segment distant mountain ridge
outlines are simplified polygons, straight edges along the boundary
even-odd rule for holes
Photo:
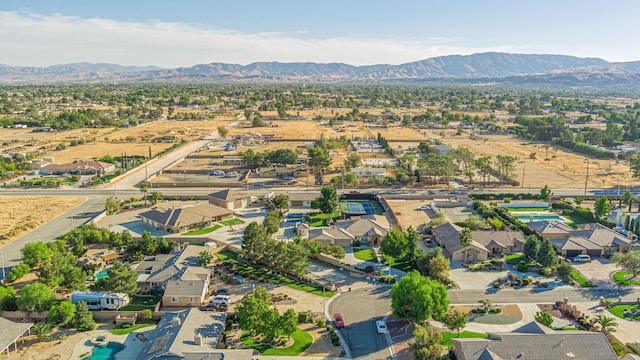
[[[273,62],[257,62],[246,65],[219,63],[202,64],[186,67],[167,69],[151,66],[143,67],[85,63],[67,64],[44,67],[14,67],[0,64],[0,84],[76,83],[125,82],[176,82],[180,83],[233,82],[347,82],[358,83],[436,81],[440,80],[456,83],[526,83],[528,79],[538,84],[548,81],[552,83],[567,83],[572,86],[579,85],[590,86],[592,81],[615,85],[618,80],[623,84],[635,84],[640,76],[640,61],[632,62],[614,63],[598,58],[582,58],[573,56],[542,54],[516,54],[489,52],[469,55],[457,55],[443,56],[397,65],[375,65],[357,66],[340,63],[324,63],[302,62],[289,63]]]

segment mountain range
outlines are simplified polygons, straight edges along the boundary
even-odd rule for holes
[[[397,65],[378,65],[356,66],[340,63],[326,63],[300,62],[292,63],[270,62],[258,62],[245,65],[222,63],[214,63],[167,69],[153,66],[140,67],[109,64],[76,63],[43,67],[17,67],[0,64],[0,84],[103,83],[169,82],[182,83],[249,82],[255,83],[300,82],[335,83],[415,83],[430,82],[460,84],[499,84],[579,86],[609,86],[640,87],[640,62],[611,62],[598,58],[585,58],[561,55],[539,54],[516,54],[489,52],[462,56],[458,55],[443,56]]]

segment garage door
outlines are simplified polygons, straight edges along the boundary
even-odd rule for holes
[[[594,257],[600,257],[601,255],[601,251],[599,250],[588,250],[587,253],[589,255],[593,258]]]
[[[567,250],[567,254],[566,256],[570,258],[574,257],[581,254],[581,251],[579,250]]]
[[[291,206],[294,207],[302,207],[303,205],[303,201],[291,201]]]

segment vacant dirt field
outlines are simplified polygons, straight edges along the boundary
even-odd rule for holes
[[[2,211],[0,211],[0,245],[5,245],[52,219],[62,214],[69,209],[84,202],[83,198],[63,197],[25,197],[3,196],[0,200],[2,204]]]
[[[439,138],[440,129],[433,130],[423,130],[430,136],[441,139],[444,143],[455,147],[464,146],[472,150],[478,156],[510,155],[516,157],[516,179],[522,183],[524,172],[524,183],[520,186],[529,189],[537,189],[547,184],[553,189],[583,189],[587,175],[587,158],[589,168],[588,185],[589,189],[616,188],[620,183],[623,190],[631,186],[639,186],[640,182],[632,178],[628,165],[622,162],[594,159],[553,147],[546,148],[545,144],[531,142],[508,135],[494,135],[484,136],[480,139],[470,139],[468,134],[455,135],[455,130],[447,130],[444,138]],[[530,159],[531,153],[535,153],[535,159]],[[482,179],[476,178],[476,182]]]
[[[309,121],[299,120],[285,120],[271,121],[265,120],[265,124],[278,127],[271,127],[267,126],[263,127],[251,127],[250,122],[245,122],[237,127],[230,129],[229,134],[231,136],[239,135],[253,131],[258,132],[263,135],[274,134],[280,138],[320,139],[321,135],[324,134],[325,138],[329,138],[330,132],[328,128],[320,126],[320,122],[308,120]]]
[[[218,126],[226,126],[232,121],[225,118],[220,120],[196,121],[156,121],[129,128],[111,128],[77,129],[65,131],[47,133],[41,132],[35,133],[30,129],[0,129],[0,151],[4,152],[13,151],[32,152],[42,148],[46,149],[39,157],[50,156],[54,157],[56,162],[71,162],[77,160],[84,160],[97,159],[107,154],[118,156],[125,152],[129,155],[148,155],[150,146],[153,155],[173,145],[172,143],[152,143],[153,138],[172,132],[176,134],[180,139],[195,140],[216,132]],[[65,144],[67,149],[55,151],[56,146],[61,143]],[[69,146],[73,140],[85,142],[77,146]]]

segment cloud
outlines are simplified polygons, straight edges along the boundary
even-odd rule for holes
[[[415,61],[435,56],[455,54],[468,54],[487,51],[526,52],[527,47],[499,46],[481,48],[461,46],[458,39],[434,38],[419,40],[374,39],[362,37],[337,37],[326,39],[315,38],[305,30],[288,33],[245,33],[188,24],[156,21],[140,22],[127,22],[98,18],[85,19],[73,16],[43,15],[21,12],[0,12],[0,35],[3,51],[1,61],[8,65],[21,66],[46,66],[73,62],[113,63],[125,65],[154,65],[166,67],[178,67],[204,63],[219,62],[246,64],[258,61],[305,62],[341,62],[356,65],[389,63],[396,64]]]

